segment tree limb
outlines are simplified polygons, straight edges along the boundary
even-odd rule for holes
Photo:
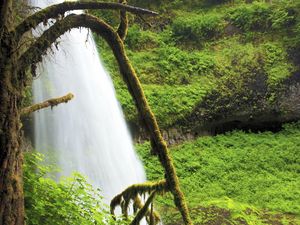
[[[142,220],[143,216],[144,218],[146,214],[149,209],[150,204],[153,202],[156,192],[157,191],[152,191],[152,192],[145,203],[143,207],[139,210],[134,218],[130,224],[131,225],[139,225],[141,220]],[[159,222],[158,220],[157,222]]]
[[[27,18],[21,23],[17,26],[14,32],[17,40],[26,32],[30,30],[31,28],[35,28],[38,24],[42,22],[52,18],[56,18],[60,15],[64,15],[65,12],[73,10],[96,9],[105,9],[118,10],[127,11],[136,14],[142,14],[154,16],[159,14],[149,10],[120,3],[95,2],[90,2],[65,2],[58,4],[50,6],[35,13]]]
[[[148,209],[145,215],[146,219],[149,224],[151,224],[151,220],[155,223],[159,222],[160,220],[161,222],[161,219],[158,212],[153,209],[153,202],[152,204],[151,211]],[[137,196],[134,200],[133,207],[134,209],[134,213],[136,213],[138,209],[140,209],[144,206],[140,198],[140,197]]]
[[[46,51],[57,38],[67,31],[73,28],[84,27],[89,28],[96,33],[101,36],[106,40],[113,52],[118,64],[120,72],[126,84],[128,89],[134,100],[140,116],[142,117],[149,133],[155,145],[158,158],[164,169],[167,185],[174,197],[174,202],[182,216],[184,224],[189,225],[193,224],[182,192],[180,189],[179,182],[173,162],[166,144],[162,136],[155,117],[149,106],[138,78],[125,52],[124,45],[118,34],[116,33],[114,29],[103,21],[95,17],[83,14],[81,15],[72,15],[68,16],[62,20],[57,22],[51,27],[23,54],[19,60],[19,62],[22,66],[26,65],[28,66],[41,60],[41,52],[43,55]]]
[[[70,93],[66,95],[61,97],[49,99],[41,103],[35,104],[31,106],[21,109],[21,115],[28,114],[32,113],[33,112],[44,108],[51,107],[51,108],[58,105],[58,104],[65,103],[66,103],[75,97],[74,96],[72,93]]]
[[[165,180],[164,180],[153,183],[154,182],[148,182],[141,184],[136,184],[132,185],[127,188],[121,193],[116,196],[111,200],[110,207],[111,214],[115,215],[114,214],[114,211],[117,206],[121,205],[124,200],[124,202],[128,202],[131,200],[135,201],[136,196],[141,195],[153,192],[151,191],[155,191],[158,193],[164,193],[168,191],[167,184]],[[141,204],[137,204],[138,207]]]
[[[127,10],[120,10],[120,23],[118,27],[117,32],[122,40],[124,41],[126,37],[128,30],[128,17],[126,11]],[[127,1],[125,0],[119,0],[119,3],[121,3],[125,5],[127,4]]]

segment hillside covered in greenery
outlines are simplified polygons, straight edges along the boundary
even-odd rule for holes
[[[246,124],[250,122],[244,118],[251,117],[258,118],[263,112],[267,117],[258,119],[258,123],[266,121],[278,122],[295,120],[299,117],[289,105],[290,93],[286,93],[291,83],[296,84],[299,78],[299,48],[300,44],[299,25],[299,1],[289,0],[255,1],[139,1],[132,0],[130,4],[149,8],[159,11],[160,15],[155,18],[148,18],[132,17],[128,35],[125,41],[129,57],[141,81],[149,102],[162,128],[167,129],[171,127],[183,127],[196,130],[202,127],[208,127],[215,123],[233,122],[235,117]],[[125,112],[127,120],[134,124],[139,124],[136,112],[132,101],[120,77],[112,54],[103,41],[97,40],[98,46],[103,60],[108,70],[113,77],[118,97]],[[108,21],[117,24],[117,14],[106,13],[101,17],[106,17]]]

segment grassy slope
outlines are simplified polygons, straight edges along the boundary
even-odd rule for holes
[[[150,104],[162,128],[166,128],[174,125],[179,120],[188,115],[195,107],[211,90],[216,89],[228,80],[234,83],[241,76],[248,76],[249,73],[253,73],[253,68],[258,68],[262,75],[267,77],[268,84],[276,90],[276,86],[285,78],[291,76],[300,66],[292,60],[295,47],[299,45],[299,36],[298,32],[299,22],[299,1],[284,1],[274,0],[272,5],[259,0],[251,4],[243,4],[244,1],[237,1],[233,4],[219,4],[207,5],[207,1],[155,1],[157,4],[134,0],[130,3],[159,10],[161,15],[153,20],[147,19],[154,26],[150,28],[137,18],[133,18],[137,24],[131,24],[126,42],[129,57],[142,83]],[[114,81],[118,97],[129,121],[137,121],[136,112],[127,91],[118,75],[118,71],[110,51],[104,43],[98,39],[97,41],[102,58]],[[105,16],[111,22],[117,24],[115,16],[105,12]]]
[[[300,223],[300,174],[300,156],[299,152],[300,146],[300,123],[285,125],[285,129],[278,133],[267,132],[256,134],[237,131],[214,137],[203,137],[191,142],[172,148],[171,151],[181,183],[182,188],[186,196],[189,205],[192,209],[192,215],[195,221],[215,224],[220,219],[217,215],[221,214],[222,220],[240,224],[243,220],[250,224],[263,224],[263,220],[268,224],[273,224],[274,221],[281,222],[275,224],[284,224],[285,220],[295,224]],[[146,168],[147,175],[149,180],[157,180],[163,177],[162,169],[155,156],[149,154],[149,144],[137,145],[137,149]],[[157,204],[167,224],[177,224],[176,212],[169,195],[158,199]]]

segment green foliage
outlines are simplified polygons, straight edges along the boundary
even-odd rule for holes
[[[294,65],[288,62],[287,58],[288,58],[287,54],[284,48],[277,44],[277,45],[273,43],[267,43],[263,46],[264,50],[265,62],[264,67],[268,76],[269,80],[269,84],[273,85],[275,84],[294,73],[296,69]]]
[[[142,31],[140,27],[136,24],[135,24],[128,28],[128,34],[125,42],[129,48],[133,50],[137,50],[153,48],[157,47],[159,45],[158,36],[156,33],[146,30],[147,31]]]
[[[184,118],[188,112],[190,112],[198,102],[211,88],[214,84],[208,80],[210,78],[202,78],[202,85],[186,85],[182,86],[168,85],[161,86],[157,85],[144,85],[145,89],[145,94],[149,102],[151,108],[155,114],[159,123],[162,128],[167,127],[171,125],[178,120]]]
[[[215,38],[221,35],[223,31],[224,26],[222,18],[219,14],[215,13],[210,13],[212,14],[198,15],[197,14],[193,15],[189,14],[188,16],[180,16],[175,19],[172,24],[172,30],[175,37],[180,41],[184,40],[185,41],[193,41],[200,45],[200,42],[206,40]]]
[[[266,217],[265,213],[269,212],[268,215],[282,214],[278,218],[283,220],[290,215],[290,220],[295,221],[291,223],[296,225],[300,218],[300,206],[298,202],[300,195],[299,187],[300,183],[300,178],[299,174],[300,166],[300,158],[298,144],[300,140],[300,123],[285,125],[283,130],[277,133],[266,132],[257,134],[237,131],[214,137],[202,137],[194,141],[185,143],[171,149],[171,153],[174,160],[177,171],[179,177],[188,202],[192,210],[201,207],[210,207],[215,206],[227,209],[231,212],[231,219],[241,218],[247,221],[252,221],[248,224],[260,224],[256,220],[263,222]],[[138,145],[137,149],[145,165],[148,180],[156,180],[162,178],[163,174],[155,156],[151,156],[149,152],[150,147],[149,143]],[[161,210],[167,210],[166,214],[170,213],[166,223],[174,224],[172,209],[172,200],[159,199],[158,204],[162,207]],[[193,217],[201,216],[197,214]]]
[[[156,3],[139,1],[129,3],[161,11],[160,15],[152,19],[147,17],[147,25],[136,17],[134,22],[140,21],[136,24],[130,26],[126,42],[128,56],[145,90],[148,99],[162,127],[167,128],[194,111],[199,104],[206,95],[214,91],[230,97],[235,90],[249,92],[248,85],[242,82],[260,78],[267,81],[266,89],[273,89],[272,96],[276,96],[277,86],[285,79],[292,76],[299,67],[299,51],[300,47],[299,22],[299,3],[295,1],[285,1],[273,0],[272,4],[259,1],[247,4],[242,0],[237,0],[227,4],[215,4],[218,2],[190,0],[186,1],[156,1]],[[101,56],[109,73],[112,75],[118,98],[123,108],[128,121],[138,123],[138,119],[134,104],[119,74],[118,68],[111,51],[101,39],[97,38],[97,42]],[[153,25],[148,27],[148,22]]]
[[[166,45],[162,47],[157,50],[157,65],[160,70],[160,74],[163,76],[167,76],[168,78],[172,78],[176,76],[182,76],[181,83],[186,84],[184,83],[189,83],[189,76],[206,75],[214,69],[215,65],[214,58],[206,52],[191,52],[183,51],[176,47]],[[171,82],[166,79],[165,83],[173,84],[178,82],[172,80]],[[174,72],[177,75],[173,75]]]
[[[284,6],[278,7],[274,7],[268,3],[260,2],[255,2],[252,4],[243,4],[237,7],[230,10],[229,11],[227,16],[230,23],[231,23],[244,31],[256,30],[265,31],[269,29],[275,29],[286,28],[284,27],[289,26],[294,23],[295,18],[294,11],[289,8],[285,8]]]
[[[38,153],[28,153],[25,155],[24,178],[24,192],[25,198],[26,224],[31,225],[53,225],[70,224],[75,225],[114,224],[126,224],[126,221],[114,221],[111,216],[107,208],[102,201],[102,198],[99,190],[95,190],[86,180],[87,179],[78,173],[74,173],[71,177],[62,178],[58,183],[52,179],[49,174],[55,171],[55,167],[43,164],[43,156]]]

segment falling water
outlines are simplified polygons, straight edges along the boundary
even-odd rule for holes
[[[69,175],[75,170],[87,176],[90,182],[101,189],[104,197],[108,200],[131,184],[143,182],[145,177],[142,165],[135,153],[124,119],[120,106],[116,99],[112,81],[100,62],[93,38],[87,29],[74,29],[69,33],[62,36],[59,40],[58,51],[54,46],[39,68],[39,78],[35,80],[33,86],[34,102],[40,102],[49,98],[61,96],[71,92],[75,95],[74,99],[66,104],[62,104],[52,109],[45,109],[35,113],[34,117],[35,123],[35,148],[46,154],[54,155],[57,159],[58,166],[62,169],[61,175]],[[52,0],[32,0],[31,4],[42,8],[48,5],[61,2]]]

